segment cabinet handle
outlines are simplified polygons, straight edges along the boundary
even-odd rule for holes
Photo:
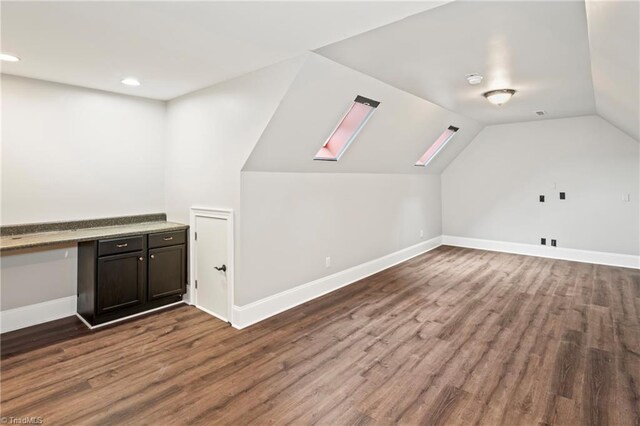
[[[139,259],[138,257],[139,261],[143,261],[144,260],[143,257],[139,257]]]
[[[156,258],[155,257],[155,255],[151,254],[150,257],[152,259]]]
[[[123,243],[125,244],[117,244],[117,247],[120,248],[127,247],[128,245],[128,243]]]
[[[164,241],[168,241],[173,240],[173,237],[164,237],[163,239]]]

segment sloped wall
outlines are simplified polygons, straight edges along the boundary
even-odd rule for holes
[[[558,240],[558,247],[633,255],[640,255],[640,150],[636,141],[598,116],[585,116],[573,118],[491,126],[485,128],[469,146],[442,174],[443,230],[444,235],[539,245],[541,237]],[[566,192],[566,200],[559,200],[559,191]],[[546,195],[544,204],[538,201],[538,195]],[[623,201],[623,194],[630,194],[630,201]]]
[[[362,173],[439,174],[450,161],[472,140],[482,127],[479,123],[457,114],[316,54],[310,53],[244,167],[248,171],[342,173],[347,172]],[[338,163],[313,161],[314,156],[351,104],[357,94],[382,102],[376,111]],[[450,124],[459,127],[460,131],[427,169],[412,165]]]
[[[640,139],[640,3],[636,1],[610,1],[589,0],[585,2],[587,16],[592,78],[596,109],[598,114],[637,140]]]

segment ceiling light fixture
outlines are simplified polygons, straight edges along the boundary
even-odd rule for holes
[[[129,77],[122,80],[121,79],[121,83],[130,86],[140,86],[141,83],[135,78]]]
[[[483,78],[483,76],[477,73],[471,73],[473,74],[468,74],[465,76],[467,80],[470,85],[476,85],[481,83]]]
[[[10,54],[2,53],[0,55],[0,60],[8,62],[19,62],[20,60],[21,59],[16,56]]]
[[[504,104],[510,100],[512,96],[517,92],[512,89],[500,89],[498,90],[494,90],[486,92],[483,95],[487,100],[493,104],[500,106]]]

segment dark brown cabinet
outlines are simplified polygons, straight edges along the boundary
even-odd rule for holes
[[[92,325],[97,325],[183,300],[182,295],[186,292],[187,274],[187,229],[182,229],[177,231],[139,235],[113,239],[82,242],[78,244],[78,314]]]
[[[148,250],[149,252],[149,268],[148,266],[149,299],[152,300],[171,295],[182,294],[184,284],[186,280],[186,257],[185,244]]]
[[[145,263],[142,251],[127,254],[99,257],[97,269],[97,301],[96,314],[102,314],[129,307],[139,305],[145,302],[144,286],[145,282]]]

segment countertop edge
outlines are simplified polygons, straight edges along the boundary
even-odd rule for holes
[[[164,224],[171,224],[156,230],[135,230],[111,233],[106,233],[99,235],[71,238],[67,238],[53,239],[49,241],[45,240],[37,242],[28,242],[15,246],[11,246],[7,247],[0,245],[0,253],[5,253],[13,251],[17,251],[27,249],[72,243],[77,243],[106,238],[116,238],[142,234],[149,234],[187,229],[189,228],[189,225],[177,223],[165,222],[158,222],[159,225]],[[87,231],[98,230],[101,228],[83,228],[76,231]],[[46,234],[48,233],[36,233],[32,234],[22,234],[21,238],[28,236]],[[149,224],[154,222],[139,223],[138,225]],[[74,232],[72,231],[59,231],[62,232]],[[114,228],[119,226],[109,227]]]

